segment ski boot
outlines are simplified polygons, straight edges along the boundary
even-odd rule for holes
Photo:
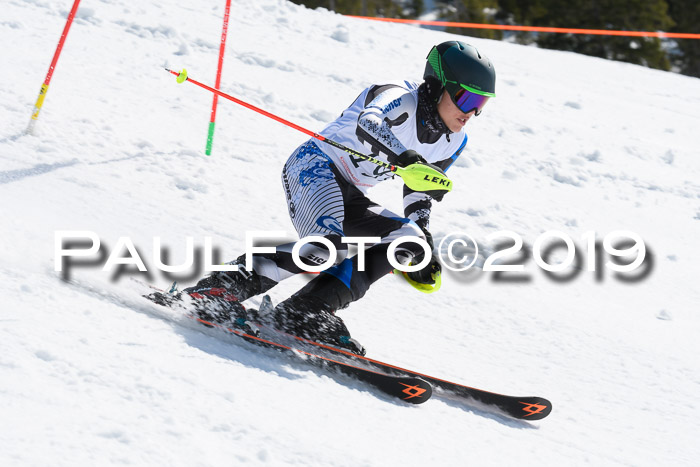
[[[246,310],[233,294],[229,293],[224,288],[201,288],[196,292],[187,292],[188,288],[179,293],[175,282],[167,293],[161,292],[155,292],[144,297],[160,305],[173,308],[177,306],[187,310],[204,325],[211,327],[215,324],[239,329],[248,334],[258,337],[260,333],[259,329],[255,324],[248,320]]]
[[[249,317],[253,322],[273,327],[275,326],[274,315],[274,306],[269,295],[264,295],[258,308],[248,308],[246,311]]]
[[[198,292],[192,292],[188,294],[192,299],[195,315],[204,324],[213,323],[240,329],[247,334],[259,337],[260,333],[259,328],[249,320],[245,309],[241,303],[233,295],[222,288],[212,288],[210,289],[202,289]]]
[[[208,290],[214,290],[223,289],[227,293],[233,295],[238,301],[242,302],[254,296],[264,292],[276,285],[276,282],[264,276],[260,276],[253,270],[249,271],[243,268],[245,261],[245,254],[228,264],[240,266],[238,271],[220,271],[214,272],[200,280],[195,286],[184,289],[184,292],[190,294],[196,293],[205,294],[209,294]]]
[[[341,318],[335,315],[335,310],[321,298],[316,296],[302,294],[293,296],[281,303],[275,308],[273,317],[276,328],[294,335],[342,349],[361,356],[366,355],[366,350],[357,340],[353,339]]]

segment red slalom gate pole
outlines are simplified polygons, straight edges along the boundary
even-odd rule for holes
[[[40,88],[40,92],[33,111],[26,133],[29,134],[34,134],[34,127],[37,120],[45,98],[54,71],[71,25],[79,6],[80,0],[74,0],[72,8],[68,15],[62,34],[60,38],[44,82]]]
[[[220,85],[227,34],[231,0],[226,0],[222,31],[219,54],[217,73],[215,83],[215,88],[219,89]],[[209,126],[206,147],[205,155],[211,155],[215,125],[217,105],[218,101],[218,96],[215,92],[213,96],[213,100]]]

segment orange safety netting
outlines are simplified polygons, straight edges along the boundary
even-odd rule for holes
[[[693,39],[700,39],[700,34],[686,33],[673,33],[669,32],[608,30],[592,29],[566,28],[526,26],[493,24],[471,23],[444,21],[416,20],[408,19],[385,18],[347,15],[351,17],[379,21],[401,23],[464,28],[487,29],[540,32],[600,35],[668,38]]]

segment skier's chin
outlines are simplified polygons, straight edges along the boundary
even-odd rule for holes
[[[449,127],[449,128],[453,133],[457,133],[461,131],[462,129],[466,124],[468,120],[469,119],[455,119],[455,121]]]

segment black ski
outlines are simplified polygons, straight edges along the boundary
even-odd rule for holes
[[[227,333],[241,338],[253,344],[278,350],[288,354],[305,356],[305,361],[323,369],[334,370],[366,383],[380,390],[384,393],[409,403],[418,404],[425,402],[432,396],[432,386],[421,378],[416,376],[387,374],[358,366],[348,362],[342,362],[336,359],[292,347],[267,339],[250,335],[238,329],[230,328],[220,324],[211,322],[195,317],[190,317],[196,321],[208,327],[219,329]]]
[[[291,354],[300,354],[306,356],[308,361],[322,367],[331,368],[370,384],[387,394],[411,403],[417,404],[426,401],[432,394],[432,387],[437,388],[436,395],[448,399],[471,400],[494,407],[512,418],[526,420],[539,420],[548,416],[552,409],[552,403],[545,398],[533,396],[518,397],[495,393],[444,380],[373,359],[360,356],[342,349],[288,334],[265,325],[254,323],[262,332],[261,337],[252,336],[239,329],[231,328],[188,315],[193,319],[207,326],[217,328],[258,345],[275,348]]]
[[[358,366],[351,362],[343,362],[331,355],[327,356],[319,355],[313,348],[299,349],[272,340],[267,336],[260,337],[247,334],[243,330],[229,327],[223,324],[208,321],[192,315],[191,311],[187,307],[178,305],[182,309],[184,316],[196,322],[209,328],[214,328],[227,334],[259,346],[276,350],[298,358],[303,358],[303,362],[330,372],[342,373],[367,384],[379,390],[385,394],[396,398],[407,403],[420,404],[428,400],[432,394],[432,386],[421,378],[407,375],[390,375],[374,370]],[[128,300],[123,300],[117,295],[107,294],[88,285],[74,281],[70,283],[79,287],[85,292],[97,295],[101,298],[108,298],[118,305],[133,308],[136,304]],[[134,280],[139,285],[161,293],[166,293],[161,290],[140,281]],[[142,298],[150,299],[147,295]]]
[[[369,358],[360,356],[341,349],[277,331],[264,325],[259,326],[268,332],[275,332],[302,343],[331,353],[346,362],[352,362],[387,374],[409,376],[419,378],[428,382],[436,389],[435,395],[451,399],[455,398],[473,400],[496,408],[512,418],[526,420],[539,420],[548,416],[552,409],[552,403],[545,398],[533,396],[519,397],[495,393],[444,380]]]

